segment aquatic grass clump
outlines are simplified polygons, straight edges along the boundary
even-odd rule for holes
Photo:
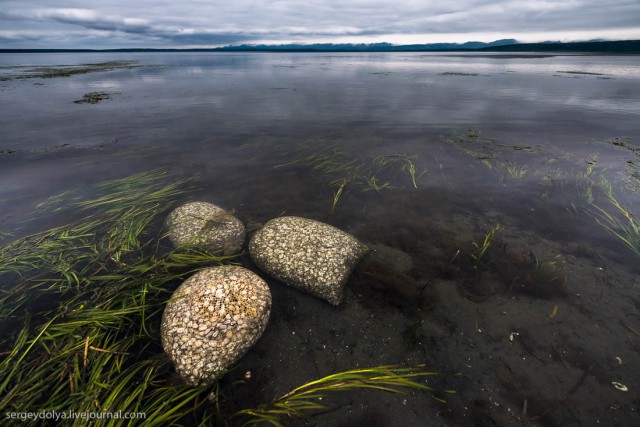
[[[170,383],[170,363],[163,357],[158,338],[160,316],[165,303],[171,296],[172,286],[201,268],[222,263],[224,259],[196,249],[170,249],[162,245],[161,229],[155,223],[187,190],[187,180],[174,178],[157,170],[99,184],[92,189],[95,197],[83,200],[78,192],[69,192],[51,199],[38,208],[40,212],[78,217],[72,223],[11,241],[0,248],[0,316],[2,335],[0,342],[0,412],[44,411],[107,412],[144,412],[149,425],[172,424],[198,410],[199,417],[212,418],[216,412],[211,409],[200,409],[207,401],[207,391]],[[85,425],[86,419],[69,420],[68,425]],[[96,425],[113,424],[113,420],[96,420]]]
[[[566,293],[568,279],[562,263],[557,256],[555,260],[536,260],[533,264],[526,266],[523,272],[521,280],[519,280],[519,291],[541,297],[548,298],[557,295],[562,295]]]
[[[580,161],[577,171],[575,171],[575,186],[578,191],[578,199],[584,201],[587,205],[591,205],[595,199],[593,190],[598,187],[597,182],[598,180],[606,180],[605,175],[608,168],[596,167],[598,159],[598,153],[591,155],[585,159]]]
[[[152,172],[135,175],[128,179],[105,182],[96,186],[97,197],[89,200],[72,199],[64,202],[65,197],[73,196],[70,192],[52,198],[47,202],[38,206],[36,210],[42,214],[46,212],[73,215],[79,217],[74,223],[54,228],[18,239],[0,248],[0,279],[9,274],[19,275],[21,279],[15,286],[20,287],[28,285],[31,292],[36,289],[57,287],[59,291],[71,290],[70,285],[80,286],[91,284],[93,280],[101,281],[112,279],[118,268],[127,266],[123,257],[130,254],[133,272],[145,270],[142,253],[158,241],[157,236],[150,234],[149,225],[161,213],[171,207],[171,201],[184,192],[184,181],[175,181],[160,185],[157,181],[168,178],[164,173]]]
[[[553,261],[549,260],[541,261],[536,260],[535,267],[533,271],[532,277],[535,281],[540,282],[566,282],[566,278],[559,265],[557,261]]]
[[[507,161],[509,162],[504,162],[499,164],[499,168],[505,170],[511,178],[515,179],[519,179],[524,177],[527,173],[528,169],[526,165],[520,165],[514,162]]]
[[[614,210],[613,214],[602,207],[592,203],[592,209],[586,209],[587,213],[601,226],[609,233],[614,236],[633,252],[640,257],[640,223],[634,216],[629,209],[624,207],[615,196],[610,182],[602,175],[600,179],[601,188],[607,199]]]
[[[476,242],[472,242],[474,249],[468,253],[469,257],[473,260],[476,268],[481,268],[486,266],[487,251],[491,246],[496,238],[496,234],[502,229],[499,223],[497,225],[491,228],[485,235],[481,245]]]
[[[416,190],[418,188],[417,186],[416,179],[419,178],[426,173],[427,173],[427,169],[424,169],[420,174],[416,175],[416,170],[415,165],[411,158],[409,157],[407,158],[406,158],[402,167],[402,171],[406,171],[409,175],[411,178],[413,186]]]
[[[261,405],[256,408],[240,410],[233,416],[242,420],[244,426],[264,423],[279,427],[283,427],[283,420],[292,418],[305,416],[306,412],[330,409],[328,405],[320,402],[323,398],[338,391],[349,391],[362,389],[377,390],[394,393],[405,393],[409,390],[421,390],[433,393],[435,389],[418,380],[439,374],[423,370],[425,365],[420,365],[414,368],[387,365],[376,367],[350,370],[330,375],[304,384],[276,398],[271,402]],[[445,401],[431,394],[433,398],[441,403]],[[445,393],[455,393],[452,391],[445,391]]]

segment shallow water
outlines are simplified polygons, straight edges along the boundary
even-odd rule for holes
[[[379,256],[365,259],[350,278],[344,304],[336,308],[270,280],[274,299],[271,321],[262,339],[228,376],[229,384],[251,369],[254,380],[236,390],[239,396],[272,396],[313,378],[349,368],[387,364],[425,364],[446,374],[437,386],[457,390],[444,406],[423,395],[358,394],[344,399],[348,407],[307,420],[306,425],[508,425],[525,421],[534,425],[638,424],[639,356],[640,305],[638,256],[604,228],[598,206],[624,219],[604,194],[602,177],[611,183],[615,198],[632,213],[639,213],[640,163],[640,57],[393,53],[389,54],[144,53],[136,54],[7,54],[0,56],[0,78],[14,72],[14,66],[65,65],[133,59],[139,67],[48,79],[11,79],[0,82],[0,231],[29,232],[52,224],[27,223],[36,204],[64,190],[155,168],[194,178],[201,189],[188,198],[209,201],[233,210],[246,224],[261,223],[284,213],[317,219],[347,230],[374,248]],[[355,160],[361,169],[315,170],[313,160],[321,157],[339,166]],[[92,91],[112,96],[96,104],[73,103]],[[479,261],[477,251],[493,228],[495,236]],[[344,178],[349,182],[334,208],[334,194]],[[389,161],[387,168],[374,167],[381,155]],[[612,382],[624,384],[629,391],[617,390]],[[415,186],[408,165],[415,166]]]

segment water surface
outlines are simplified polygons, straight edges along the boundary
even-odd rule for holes
[[[71,188],[155,168],[196,179],[199,190],[184,197],[212,202],[234,211],[247,224],[259,224],[284,213],[317,219],[351,232],[374,249],[377,255],[364,260],[349,280],[345,302],[338,309],[270,280],[275,304],[266,334],[230,375],[229,384],[249,369],[260,379],[242,386],[240,394],[271,397],[310,379],[353,367],[426,363],[430,368],[447,374],[439,385],[457,390],[444,406],[421,394],[396,397],[378,393],[347,397],[348,407],[306,421],[307,425],[413,425],[507,425],[524,422],[535,425],[638,424],[639,344],[638,256],[606,228],[598,207],[629,223],[604,192],[608,181],[615,199],[632,214],[639,212],[640,58],[636,56],[382,53],[188,53],[8,54],[0,56],[0,77],[14,74],[16,66],[72,65],[110,61],[135,61],[136,67],[56,78],[8,79],[0,82],[0,230],[23,234],[53,224],[28,222],[36,205],[52,195]],[[340,166],[353,161],[360,169],[313,169],[321,158]],[[110,94],[97,104],[74,103],[91,91]],[[488,251],[477,260],[484,238],[493,231]],[[346,189],[334,207],[334,195],[343,181]],[[627,386],[627,392],[615,388],[614,382]],[[415,184],[408,169],[415,167]]]

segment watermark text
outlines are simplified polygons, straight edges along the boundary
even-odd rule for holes
[[[88,421],[102,419],[113,419],[128,420],[139,419],[141,420],[146,419],[146,413],[142,412],[125,412],[121,411],[111,412],[80,412],[72,410],[62,411],[51,410],[53,411],[35,411],[13,412],[5,412],[5,420],[18,420],[22,421],[43,420],[52,420],[56,421],[65,420],[86,420]]]

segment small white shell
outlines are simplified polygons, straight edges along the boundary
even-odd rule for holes
[[[616,381],[610,383],[617,389],[621,391],[626,392],[628,391],[628,388],[624,385],[618,382],[614,382]]]

